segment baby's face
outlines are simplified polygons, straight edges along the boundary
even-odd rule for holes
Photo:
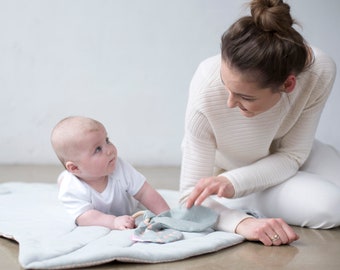
[[[103,126],[99,125],[98,128],[86,131],[81,137],[78,142],[80,153],[78,161],[78,167],[80,171],[80,175],[77,176],[83,179],[83,180],[92,181],[112,173],[114,171],[117,159],[117,151],[116,147],[112,144],[107,136],[107,132]]]

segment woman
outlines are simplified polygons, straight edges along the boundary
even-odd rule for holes
[[[288,224],[316,228],[331,228],[340,225],[340,155],[336,150],[313,140],[321,113],[332,87],[335,78],[336,68],[334,62],[321,51],[308,45],[303,38],[294,28],[289,5],[279,0],[255,0],[250,3],[251,15],[240,18],[222,35],[221,55],[210,58],[201,63],[192,79],[186,114],[185,134],[182,146],[183,152],[181,179],[181,202],[190,207],[194,204],[203,204],[221,213],[217,229],[239,233],[249,240],[261,241],[265,245],[275,245],[288,244],[299,238]],[[268,218],[256,219],[239,209],[252,209]],[[217,197],[208,197],[216,193]]]

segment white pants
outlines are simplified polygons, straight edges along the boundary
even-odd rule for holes
[[[340,225],[340,153],[331,146],[315,141],[312,151],[308,159],[295,176],[280,184],[264,191],[255,193],[242,198],[234,199],[224,199],[220,201],[231,208],[254,210],[267,217],[279,217],[285,220],[288,224],[319,229],[326,229],[336,227]]]

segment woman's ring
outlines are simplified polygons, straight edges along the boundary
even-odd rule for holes
[[[279,235],[275,234],[271,239],[272,242],[274,242],[280,239]]]

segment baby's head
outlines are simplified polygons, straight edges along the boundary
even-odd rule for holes
[[[51,138],[51,143],[54,150],[61,163],[65,166],[67,161],[74,161],[78,159],[82,146],[81,144],[82,142],[81,138],[88,132],[97,131],[105,127],[99,122],[93,119],[85,117],[79,116],[72,116],[63,119],[56,125],[52,131]]]

